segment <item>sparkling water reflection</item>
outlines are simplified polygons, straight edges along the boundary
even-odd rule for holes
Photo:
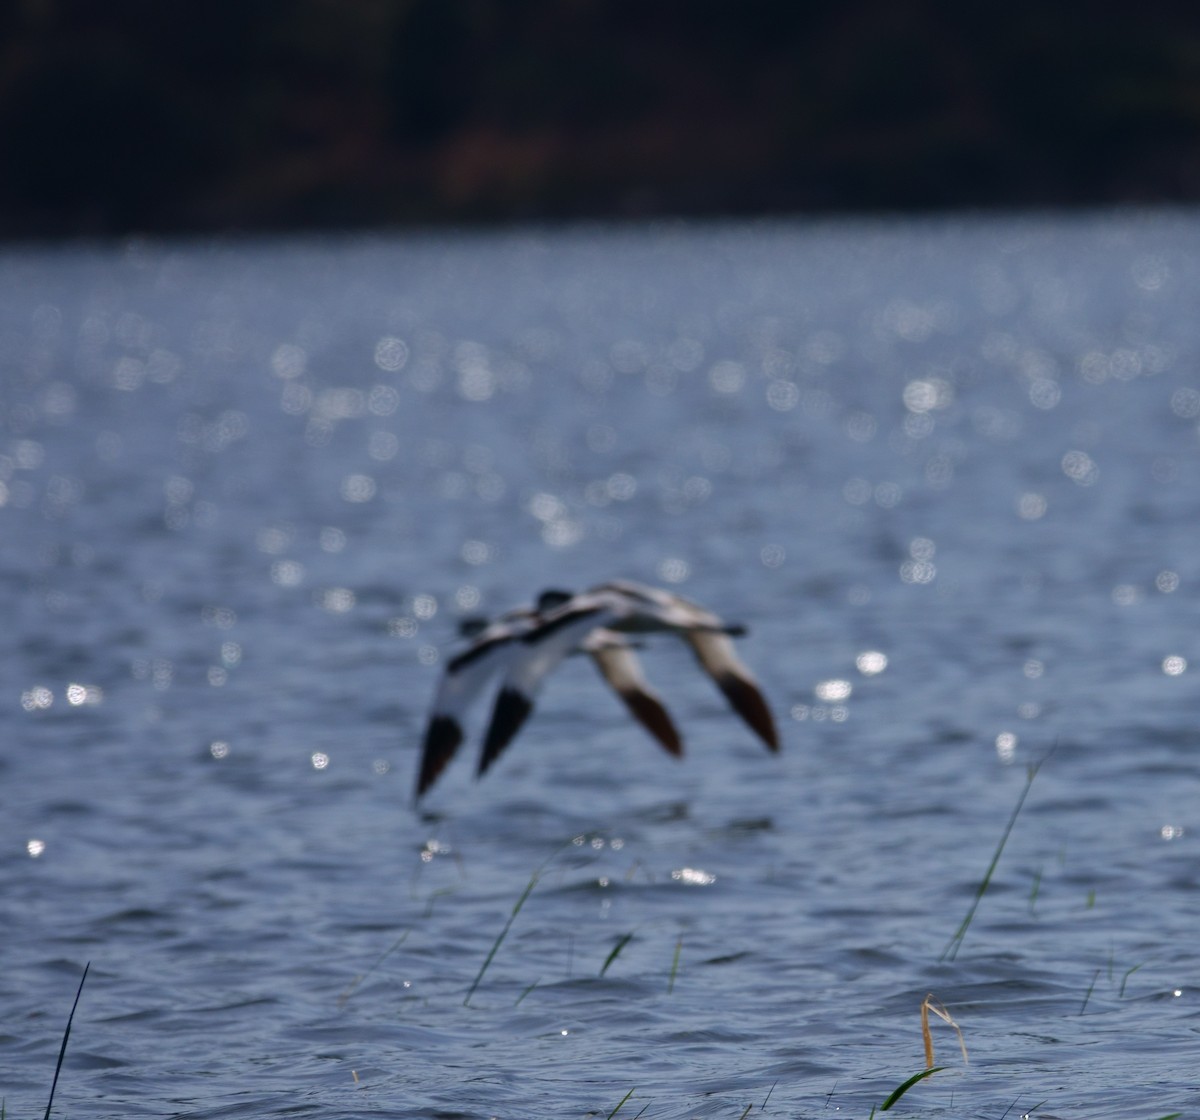
[[[922,1063],[918,1008],[933,991],[964,1030],[970,1066],[939,1036],[938,1058],[951,1067],[904,1098],[915,1114],[1140,1116],[1194,1111],[1196,828],[1195,705],[1200,333],[1194,313],[1200,222],[1185,213],[1001,220],[611,229],[196,246],[135,242],[112,249],[11,250],[0,257],[0,577],[7,592],[1,877],[5,936],[0,1086],[14,1116],[44,1101],[66,1009],[84,960],[93,961],[57,1102],[70,1115],[608,1115],[631,1089],[623,1115],[739,1117],[753,1103],[785,1115],[866,1114]],[[616,575],[661,582],[750,625],[745,650],[785,726],[782,756],[763,753],[670,642],[640,651],[690,736],[684,763],[655,750],[582,666],[566,665],[521,739],[482,784],[452,769],[417,816],[408,801],[424,712],[460,617],[503,610],[548,586],[583,587]],[[973,897],[1032,763],[1046,758],[957,959],[937,959]]]

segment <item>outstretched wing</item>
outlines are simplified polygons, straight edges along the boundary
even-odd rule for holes
[[[482,776],[513,739],[532,711],[538,693],[546,677],[571,653],[579,648],[590,632],[605,624],[612,612],[604,602],[588,596],[579,596],[560,609],[549,614],[542,622],[516,641],[494,705],[478,766],[477,776]]]
[[[667,710],[642,673],[636,654],[626,640],[609,631],[597,630],[588,636],[583,646],[606,681],[623,701],[630,712],[654,737],[667,752],[676,757],[683,756],[683,742]]]
[[[447,663],[433,702],[423,741],[414,796],[418,801],[432,785],[453,758],[464,738],[464,719],[468,708],[511,652],[516,631],[511,627],[487,627],[481,637],[467,649]]]
[[[748,669],[737,657],[731,640],[726,634],[710,630],[691,630],[682,635],[693,651],[701,666],[718,686],[732,707],[755,732],[771,751],[779,751],[779,742],[774,719],[758,684]]]

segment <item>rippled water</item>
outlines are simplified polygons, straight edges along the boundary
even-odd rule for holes
[[[81,966],[92,961],[55,1106],[63,1116],[604,1116],[655,1117],[865,1115],[923,1064],[919,1004],[932,992],[961,1026],[971,1064],[935,1019],[939,1074],[902,1098],[906,1115],[1157,1117],[1200,1109],[1196,728],[1200,578],[1200,220],[1186,213],[941,221],[605,229],[462,236],[6,251],[0,258],[0,569],[8,622],[2,651],[0,1093],[13,1117],[41,1110]],[[768,756],[670,640],[649,642],[643,659],[688,739],[683,764],[656,749],[582,663],[559,670],[528,727],[484,782],[460,758],[416,813],[409,798],[425,710],[460,615],[508,609],[548,585],[581,587],[618,575],[672,586],[751,628],[741,645],[781,719],[784,752]],[[1044,760],[958,955],[944,960],[1036,761]]]

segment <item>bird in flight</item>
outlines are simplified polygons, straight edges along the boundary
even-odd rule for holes
[[[423,743],[415,793],[417,800],[427,791],[453,757],[464,737],[463,721],[468,707],[497,674],[501,679],[476,773],[482,776],[508,745],[530,715],[544,680],[569,654],[586,653],[633,715],[669,753],[679,758],[683,752],[682,739],[658,696],[646,681],[628,634],[659,632],[673,633],[690,646],[702,669],[714,680],[733,708],[773,752],[778,750],[778,736],[770,710],[755,679],[735,654],[731,638],[745,633],[744,627],[724,623],[717,615],[669,591],[625,580],[607,582],[578,595],[558,590],[544,592],[533,607],[516,608],[493,621],[465,626],[472,644],[447,662],[433,704]]]

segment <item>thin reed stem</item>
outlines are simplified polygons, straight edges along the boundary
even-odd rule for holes
[[[524,890],[514,905],[510,914],[502,929],[494,942],[464,999],[463,1006],[468,1006],[470,999],[475,992],[524,904],[532,892],[538,881],[541,870],[534,872]]]
[[[49,1097],[44,1116],[44,1120],[50,1120],[52,1105],[59,1076],[64,1060],[74,1015],[90,968],[90,960],[85,966],[66,1025],[56,1065]]]
[[[1005,846],[1032,786],[1034,780],[1042,764],[1043,760],[1029,766],[1025,785],[1003,832],[986,871],[976,891],[975,896],[962,922],[939,956],[939,961],[954,960],[992,878]]]
[[[1101,969],[1096,969],[1090,982],[1086,992],[1078,1014],[1082,1016],[1090,999],[1095,987],[1096,981],[1100,975]]]
[[[627,944],[633,939],[634,932],[627,932],[620,937],[615,945],[606,958],[599,972],[599,976],[603,978],[607,970]]]
[[[563,850],[571,845],[574,841],[569,839],[556,848],[533,873],[527,885],[514,905],[508,918],[493,944],[464,998],[463,1006],[468,1006],[471,998],[477,989],[522,908],[534,889],[546,868]]]
[[[631,1088],[616,1106],[608,1115],[607,1120],[612,1120],[633,1094],[635,1092],[635,1088]]]
[[[668,994],[672,993],[678,971],[682,944],[681,936],[677,941],[675,948],[667,989]]]

